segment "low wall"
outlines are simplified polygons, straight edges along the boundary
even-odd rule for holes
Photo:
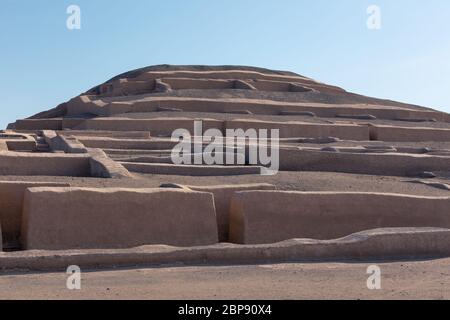
[[[450,228],[450,197],[437,198],[401,195],[369,193],[296,192],[266,191],[248,191],[236,193],[232,199],[230,213],[230,240],[235,243],[248,244],[256,244],[271,243],[296,238],[305,238],[326,240],[340,238],[360,231],[378,228],[403,227],[435,227]]]
[[[200,79],[178,78],[163,78],[163,82],[169,85],[173,90],[196,89],[200,89],[204,90],[211,89],[234,89],[234,82],[231,80]]]
[[[128,171],[147,174],[170,175],[193,176],[220,176],[243,175],[261,174],[261,167],[257,166],[228,166],[206,165],[179,165],[159,163],[144,163],[120,162]]]
[[[62,119],[60,118],[58,119],[29,119],[17,120],[15,124],[15,130],[62,130]]]
[[[45,130],[42,132],[46,142],[49,146],[51,150],[56,151],[65,151],[63,152],[68,153],[85,154],[89,152],[86,147],[78,141],[76,137],[57,134],[55,131]]]
[[[244,87],[239,85],[244,81],[242,80],[236,80],[230,79],[226,80],[216,79],[203,79],[181,78],[164,78],[163,81],[169,85],[173,90],[196,89],[201,89],[205,90],[212,89],[235,89],[236,87],[235,83],[239,81],[238,87]],[[291,82],[280,81],[276,81],[258,80],[257,81],[247,80],[246,84],[251,86],[255,89],[263,91],[268,91],[287,92],[291,91],[292,86]]]
[[[394,142],[411,142],[446,141],[450,141],[450,129],[433,128],[419,127],[405,127],[383,126],[378,125],[372,126],[370,128],[372,140],[376,140]]]
[[[103,96],[132,95],[148,93],[154,91],[155,87],[155,81],[130,81],[127,79],[120,79],[112,82],[112,92],[108,92]],[[108,89],[111,85],[108,84],[102,88],[101,91],[110,91],[104,89]]]
[[[142,139],[151,139],[150,132],[140,131],[108,131],[94,130],[90,131],[86,130],[65,130],[57,133],[60,135],[80,137],[100,137],[119,138]]]
[[[29,188],[25,194],[23,215],[22,236],[24,249],[46,249],[50,250],[92,248],[123,248],[154,244],[163,244],[181,246],[210,245],[218,242],[216,218],[212,194],[182,190],[162,189],[121,189],[107,188],[99,189],[77,188]]]
[[[47,142],[52,150],[61,150],[70,154],[86,154],[89,158],[89,172],[91,177],[106,178],[129,178],[133,176],[119,163],[112,160],[108,156],[103,150],[96,148],[87,148],[73,136],[58,135],[53,131],[44,131],[43,134]]]
[[[97,130],[120,131],[125,131],[129,130],[134,131],[150,131],[151,135],[155,137],[160,136],[171,136],[173,132],[178,129],[185,129],[190,131],[193,136],[194,132],[194,119],[180,118],[166,118],[144,119],[130,119],[108,118],[100,118],[98,119],[87,120],[82,124],[74,129],[81,130]],[[205,131],[212,128],[223,131],[223,121],[208,119],[197,119],[202,120],[203,126],[203,130]]]
[[[23,201],[25,189],[32,187],[67,187],[71,185],[64,183],[29,182],[6,182],[0,181],[0,218],[1,228],[3,231],[3,240],[5,248],[19,248],[19,240],[22,217]]]
[[[257,130],[262,129],[279,129],[280,138],[294,138],[303,137],[307,138],[330,137],[334,137],[346,140],[368,141],[370,139],[368,126],[361,125],[328,124],[320,124],[301,122],[272,122],[249,120],[244,119],[240,120],[225,121],[225,125],[226,129],[244,129],[242,130],[255,129]]]
[[[0,151],[7,151],[9,150],[7,145],[6,141],[4,141],[0,140]]]
[[[136,139],[123,139],[84,137],[78,138],[78,140],[87,147],[91,148],[114,149],[122,149],[145,150],[160,150],[171,149],[175,147],[180,142],[173,142],[169,140],[162,140],[154,139],[150,140]]]
[[[233,185],[211,186],[185,186],[191,190],[212,193],[214,196],[214,200],[216,211],[218,228],[219,232],[219,242],[229,242],[229,220],[230,204],[232,196],[235,192],[253,190],[276,190],[276,186],[269,184],[248,184],[246,185]]]
[[[114,160],[119,161],[137,163],[157,163],[174,164],[171,155],[171,150],[170,149],[167,153],[163,154],[160,150],[158,155],[135,156],[123,154],[119,157],[115,157]],[[236,157],[236,153],[215,153],[215,158],[220,157],[223,162],[223,166],[230,166],[226,163],[227,157]],[[200,156],[206,155],[203,153],[192,153],[184,155],[190,158],[193,164],[197,155],[202,155]],[[245,160],[245,157],[239,158]],[[205,154],[208,155],[210,154]],[[233,165],[235,164],[230,164]]]
[[[350,105],[330,105],[315,103],[299,103],[277,102],[270,100],[234,99],[217,99],[164,97],[133,101],[123,102],[114,102],[104,107],[95,109],[91,109],[91,112],[101,115],[111,115],[129,112],[153,112],[158,110],[158,107],[176,108],[188,112],[204,112],[221,113],[236,110],[247,110],[253,114],[270,115],[279,115],[283,112],[308,112],[316,114],[319,117],[334,117],[339,114],[357,115],[366,114],[370,114],[380,119],[387,119],[394,120],[400,118],[435,118],[441,122],[444,118],[445,114],[441,112],[422,110],[416,110],[397,108],[385,108],[373,105],[362,107],[358,105],[354,106]],[[79,110],[75,109],[71,111],[76,114]]]
[[[35,151],[37,147],[36,142],[35,140],[30,138],[31,139],[14,140],[10,140],[6,142],[9,151]]]
[[[264,73],[255,71],[239,70],[226,70],[222,71],[151,71],[140,75],[133,80],[151,80],[163,78],[181,78],[204,79],[232,79],[230,80],[238,79],[242,80],[249,79],[274,80],[275,81],[287,80],[291,81],[295,80],[310,81],[314,81],[303,77],[294,75],[279,75],[271,73]]]
[[[121,178],[131,178],[132,174],[124,167],[119,163],[111,159],[107,156],[105,152],[100,149],[90,149],[88,150],[90,157],[90,173],[92,177],[120,179]]]
[[[445,113],[428,110],[417,110],[398,107],[392,108],[373,105],[331,105],[316,103],[302,103],[278,102],[271,100],[233,99],[212,99],[202,98],[168,97],[147,98],[139,100],[126,101],[107,103],[100,99],[91,101],[89,97],[83,96],[71,100],[67,105],[67,115],[74,116],[85,113],[89,113],[101,116],[110,116],[115,114],[147,112],[154,112],[161,108],[173,108],[180,109],[187,112],[228,112],[234,110],[247,110],[254,114],[273,115],[278,115],[282,112],[311,112],[320,117],[334,117],[339,114],[357,115],[366,114],[370,114],[380,119],[391,119],[389,120],[404,119],[433,118],[439,121],[448,121],[448,117]],[[308,87],[314,88],[314,86],[305,85]],[[319,86],[321,90],[325,89]]]
[[[0,133],[0,151],[36,151],[36,141],[31,134],[19,134],[15,132],[13,133],[7,131],[6,133]]]
[[[23,270],[64,272],[69,265],[77,265],[84,269],[108,269],[120,267],[139,266],[146,267],[153,266],[157,267],[178,265],[182,260],[183,265],[229,265],[304,262],[381,261],[398,261],[426,259],[446,258],[450,257],[450,230],[438,228],[393,228],[364,231],[341,239],[328,241],[297,239],[274,244],[249,245],[220,244],[208,246],[183,248],[166,246],[150,246],[127,249],[97,249],[69,251],[27,251],[11,252],[0,254],[0,270],[8,271]]]
[[[49,153],[49,154],[5,152],[0,152],[0,175],[47,176],[65,176],[86,177],[90,177],[90,170],[89,155],[70,155]]]
[[[258,80],[259,81],[255,81],[249,82],[258,90],[262,91],[283,92],[289,92],[291,87],[291,83],[287,82],[274,81]]]
[[[440,156],[434,156],[418,154],[376,153],[361,153],[331,152],[296,149],[280,148],[280,170],[285,171],[315,171],[336,172],[381,175],[404,176],[415,176],[425,171],[450,171],[450,157]]]

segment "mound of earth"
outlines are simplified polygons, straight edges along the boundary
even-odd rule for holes
[[[165,65],[142,68],[121,74],[51,109],[11,124],[0,135],[0,210],[1,240],[0,269],[55,270],[70,264],[97,268],[126,265],[197,264],[230,264],[299,261],[423,259],[450,256],[450,115],[430,108],[363,96],[290,72],[238,66],[174,66]],[[183,130],[185,147],[181,163],[175,161],[180,143],[173,135]],[[228,136],[230,132],[245,134],[241,140]],[[216,145],[210,144],[212,134]]]

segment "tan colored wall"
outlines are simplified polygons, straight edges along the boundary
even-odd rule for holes
[[[132,176],[130,172],[124,167],[120,163],[113,160],[108,157],[105,152],[100,149],[89,149],[90,161],[90,174],[92,177],[107,178],[113,178],[117,179],[122,178],[131,178]]]
[[[285,171],[314,171],[337,172],[382,175],[405,176],[415,176],[425,171],[450,171],[450,157],[440,156],[434,156],[418,154],[384,153],[359,153],[331,152],[295,149],[280,148],[280,170]]]
[[[162,163],[142,163],[120,162],[126,169],[132,172],[147,174],[170,175],[193,176],[221,176],[244,175],[252,175],[261,174],[261,167],[255,166],[231,166],[209,165],[178,165]]]
[[[123,149],[146,150],[161,150],[168,149],[170,150],[178,144],[178,142],[173,142],[169,140],[162,140],[154,139],[150,140],[136,139],[122,139],[108,138],[86,137],[82,137],[78,139],[85,146],[89,148]]]
[[[95,130],[91,131],[85,130],[67,130],[58,132],[59,135],[71,136],[80,137],[98,137],[117,138],[140,139],[151,139],[150,132],[140,131],[105,131]]]
[[[275,191],[250,191],[237,193],[233,197],[231,207],[230,236],[231,242],[250,244],[272,243],[294,238],[327,239],[335,239],[365,230],[380,228],[399,227],[435,227],[450,228],[450,198],[437,198],[401,195],[368,193],[287,192]]]
[[[126,79],[120,79],[113,84],[113,91],[110,95],[130,95],[141,94],[151,92],[155,89],[155,81],[129,81]]]
[[[6,182],[0,181],[0,218],[1,228],[3,231],[3,237],[4,247],[15,248],[18,246],[21,224],[24,193],[26,189],[30,187],[53,186],[67,187],[70,184],[62,183],[30,182]]]
[[[17,120],[15,124],[15,129],[18,130],[45,130],[43,129],[50,130],[62,130],[62,119],[26,119],[22,120]]]
[[[77,138],[73,136],[61,135],[48,135],[46,130],[44,134],[47,144],[50,146],[51,150],[58,150],[66,152],[64,153],[84,154],[89,153],[87,149],[83,144],[79,142]]]
[[[8,147],[6,141],[1,141],[0,139],[0,151],[8,151]]]
[[[429,128],[423,127],[400,127],[386,126],[376,125],[371,127],[371,133],[374,140],[386,141],[393,142],[417,142],[440,141],[450,141],[450,129]]]
[[[162,136],[171,136],[176,129],[184,129],[189,130],[193,135],[194,131],[194,120],[185,118],[169,118],[143,119],[129,119],[107,118],[102,118],[100,119],[86,120],[83,124],[76,128],[80,130],[100,130],[121,131],[125,131],[129,130],[134,131],[149,131],[153,137]],[[205,131],[212,128],[216,128],[223,131],[223,121],[207,119],[203,119],[203,130]]]
[[[5,271],[23,270],[45,272],[65,270],[69,265],[77,265],[84,270],[108,269],[122,267],[143,267],[169,265],[179,264],[181,260],[185,266],[255,264],[305,262],[309,263],[313,261],[325,262],[360,261],[385,261],[414,260],[444,258],[450,257],[450,230],[438,228],[390,228],[384,229],[370,230],[339,239],[328,241],[297,239],[274,244],[254,245],[246,245],[220,244],[208,246],[183,248],[175,247],[148,246],[128,249],[114,250],[99,249],[95,250],[77,250],[76,254],[72,251],[43,251],[4,253],[0,255],[0,270]]]
[[[229,220],[230,205],[231,199],[234,193],[239,191],[258,190],[276,190],[276,186],[269,184],[249,184],[247,185],[232,185],[210,186],[187,186],[190,190],[212,193],[214,196],[214,200],[216,211],[218,228],[219,232],[219,242],[229,242]]]
[[[8,150],[13,151],[29,151],[31,152],[36,150],[36,141],[33,139],[26,139],[22,140],[10,140],[6,142],[7,146],[8,146]]]
[[[194,89],[200,89],[204,90],[211,89],[233,89],[234,85],[234,82],[229,80],[200,79],[178,78],[163,78],[163,82],[169,84],[173,90]]]
[[[291,86],[289,82],[271,81],[260,80],[256,81],[248,81],[259,90],[262,91],[287,92],[291,91],[290,90],[290,86]]]
[[[100,99],[94,100],[92,96],[83,95],[74,98],[67,102],[66,106],[67,110],[67,115],[71,116],[76,115],[86,114],[105,115],[106,113],[105,107],[109,104]]]
[[[447,115],[441,112],[422,110],[416,110],[401,108],[389,108],[372,105],[363,106],[361,105],[329,105],[317,103],[300,103],[278,102],[270,100],[234,99],[180,98],[182,97],[157,97],[138,100],[132,97],[124,101],[108,103],[100,99],[91,101],[89,97],[84,96],[71,100],[67,105],[67,115],[77,115],[85,113],[90,113],[102,116],[108,116],[130,112],[134,113],[145,112],[155,112],[159,107],[180,109],[189,112],[229,112],[235,110],[248,110],[254,114],[273,115],[279,115],[283,112],[312,112],[321,117],[334,117],[339,114],[357,115],[364,114],[370,114],[380,119],[389,119],[394,120],[400,118],[434,118],[442,122]]]
[[[181,78],[204,79],[227,79],[234,80],[259,79],[263,80],[284,81],[290,81],[297,80],[308,81],[306,78],[298,76],[286,76],[282,75],[268,74],[252,71],[230,70],[225,71],[171,71],[151,72],[145,73],[136,78],[135,80],[147,80],[163,78]]]
[[[84,118],[65,118],[63,119],[62,120],[62,130],[71,129],[83,123],[86,119]]]
[[[162,244],[180,246],[210,245],[218,242],[218,236],[214,203],[212,194],[182,190],[162,189],[122,189],[106,188],[98,189],[76,188],[32,188],[26,191],[24,203],[22,233],[24,248],[29,250],[34,249],[46,249],[50,250],[84,248],[123,248],[154,244]]]
[[[49,176],[81,176],[86,177],[90,176],[90,172],[89,155],[72,155],[44,153],[41,154],[37,153],[0,152],[0,175],[16,175]]]
[[[241,129],[245,130],[250,129],[279,129],[280,138],[303,137],[309,138],[312,137],[334,137],[347,140],[352,140],[367,141],[370,139],[368,126],[361,125],[325,124],[320,124],[300,122],[276,122],[258,121],[244,120],[246,119],[239,120],[226,121],[225,124],[226,129]]]
[[[367,114],[371,114],[380,119],[415,118],[435,118],[439,120],[443,119],[442,113],[433,111],[412,110],[397,108],[393,109],[376,106],[340,105],[329,105],[314,103],[297,103],[275,102],[271,100],[259,101],[248,99],[225,99],[185,98],[165,97],[163,98],[155,98],[125,103],[114,103],[106,107],[108,114],[113,114],[127,112],[147,112],[156,110],[158,106],[163,107],[172,107],[194,112],[226,112],[232,110],[248,110],[255,114],[274,115],[278,115],[283,111],[293,111],[312,112],[321,117],[334,117],[339,114],[348,114],[352,115]]]
[[[158,72],[151,72],[145,73],[136,78],[135,80],[145,80],[162,78],[164,79],[168,77],[177,78],[206,79],[219,79],[242,80],[246,80],[250,79],[255,80],[288,82],[298,82],[313,87],[321,88],[322,92],[344,92],[344,89],[334,86],[324,85],[310,79],[300,76],[291,76],[268,74],[252,71],[230,70],[225,71],[180,71]]]

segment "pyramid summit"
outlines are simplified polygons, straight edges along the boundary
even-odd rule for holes
[[[350,93],[339,87],[321,83],[309,78],[288,71],[277,71],[260,68],[236,66],[182,66],[160,65],[142,68],[121,74],[54,108],[35,115],[30,119],[38,119],[83,116],[89,115],[96,116],[110,116],[129,111],[126,106],[137,111],[133,106],[146,104],[175,105],[180,98],[184,98],[186,105],[198,99],[214,99],[218,103],[224,99],[242,99],[241,104],[256,102],[270,104],[269,102],[286,103],[285,109],[289,109],[289,104],[297,104],[296,110],[307,109],[304,103],[342,106],[342,104],[350,104],[352,108],[361,112],[372,111],[368,106],[377,106],[382,109],[396,109],[430,110],[426,108],[387,100],[372,98]],[[228,103],[231,107],[238,104],[239,100],[233,100]],[[258,113],[277,114],[267,112],[260,108]],[[382,118],[388,117],[386,111]],[[324,117],[329,115],[323,112]],[[189,107],[183,110],[189,111]],[[13,124],[8,128],[14,128]],[[215,111],[212,106],[210,110]],[[193,111],[204,111],[201,109]]]
[[[1,247],[5,251],[0,257],[0,262],[13,261],[8,267],[43,270],[62,267],[63,263],[82,264],[70,251],[77,249],[86,266],[109,267],[114,266],[177,263],[194,264],[200,261],[209,265],[226,262],[230,264],[297,261],[355,259],[396,259],[450,256],[450,184],[450,115],[430,108],[360,95],[292,72],[240,66],[181,66],[162,65],[142,68],[121,74],[51,109],[11,124],[0,135],[0,203]],[[106,258],[98,262],[92,250],[100,250]]]

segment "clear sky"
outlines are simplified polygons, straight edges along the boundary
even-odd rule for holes
[[[248,65],[293,71],[358,93],[419,104],[450,112],[450,1],[446,0],[338,0],[127,0],[0,0],[0,128],[4,128],[7,123],[50,108],[122,72],[149,65],[160,64],[229,64]],[[81,30],[67,30],[67,7],[73,4],[81,7]],[[367,7],[377,5],[381,10],[381,30],[370,30],[367,26]]]

